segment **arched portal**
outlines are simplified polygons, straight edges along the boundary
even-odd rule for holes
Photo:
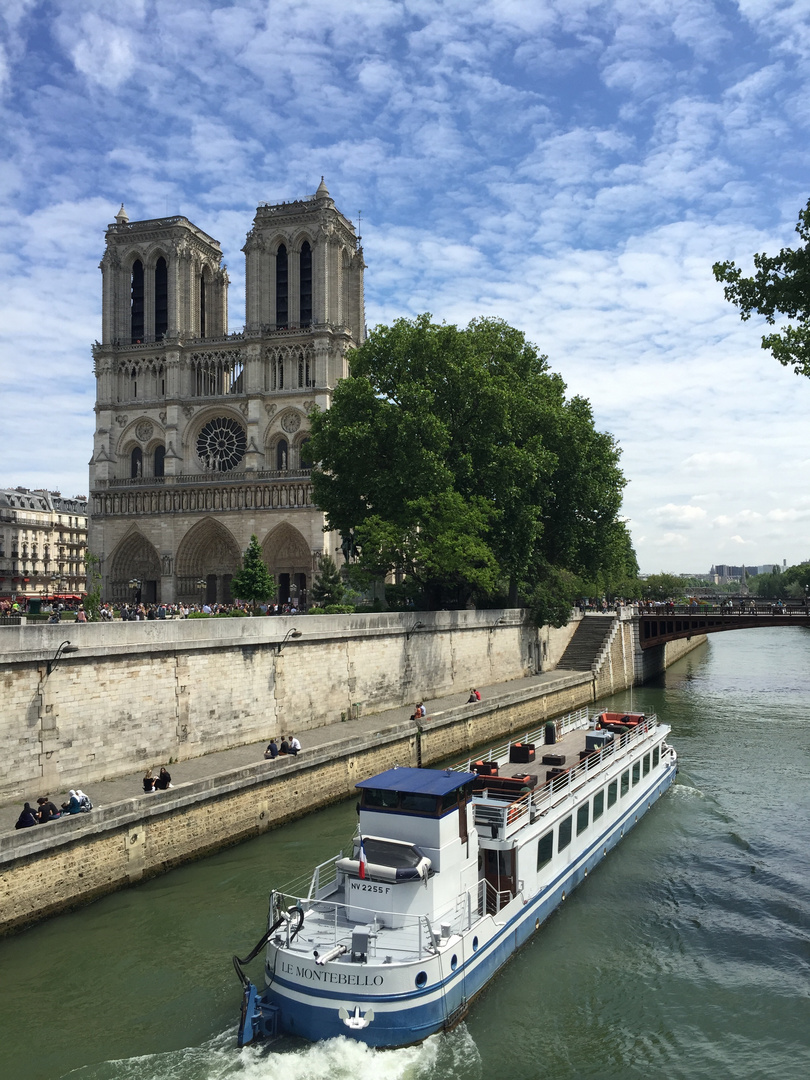
[[[242,561],[238,545],[229,530],[212,518],[206,518],[191,528],[180,543],[176,557],[177,591],[178,599],[187,603],[198,603],[202,600],[212,603],[227,603],[231,602],[230,583],[233,576],[241,567]]]
[[[118,544],[111,557],[107,593],[107,598],[117,603],[132,602],[156,603],[160,601],[160,586],[161,572],[159,556],[155,548],[138,529],[134,529]]]
[[[263,559],[276,580],[278,601],[282,605],[289,601],[294,602],[299,607],[305,607],[307,602],[307,591],[312,564],[312,554],[306,541],[300,532],[288,523],[281,523],[267,535],[262,545]]]

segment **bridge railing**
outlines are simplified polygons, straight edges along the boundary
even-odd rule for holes
[[[765,616],[783,616],[810,617],[810,605],[803,601],[777,602],[759,600],[733,604],[702,604],[693,606],[688,604],[638,604],[638,612],[639,616],[664,617],[672,615],[690,615],[699,617],[705,615],[736,617]]]

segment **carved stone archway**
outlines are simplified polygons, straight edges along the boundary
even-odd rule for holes
[[[154,547],[138,529],[134,529],[122,539],[110,558],[106,598],[116,603],[143,601],[147,603],[160,602],[161,565],[158,553]],[[140,582],[138,586],[130,585],[135,582]]]
[[[265,538],[262,544],[262,553],[265,562],[276,581],[278,602],[283,605],[290,601],[294,602],[298,606],[307,606],[307,591],[311,583],[313,556],[308,544],[302,534],[288,523],[282,523],[272,530]]]
[[[233,575],[242,567],[242,557],[235,539],[228,529],[212,518],[207,518],[192,527],[182,540],[178,548],[176,561],[177,591],[178,599],[187,603],[199,603],[202,599],[209,603],[227,603],[231,601],[230,584]],[[199,585],[204,580],[205,586]]]

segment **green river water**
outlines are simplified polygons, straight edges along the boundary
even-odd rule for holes
[[[810,1072],[810,633],[798,627],[721,633],[670,669],[659,683],[635,691],[632,702],[671,724],[681,766],[677,783],[487,988],[458,1030],[404,1051],[374,1052],[345,1039],[313,1046],[290,1041],[238,1051],[234,1043],[241,991],[230,962],[232,953],[246,954],[264,930],[269,889],[297,877],[347,844],[357,821],[353,800],[0,942],[0,1066],[8,1080],[131,1080],[320,1080],[533,1080],[537,1078],[807,1079]],[[611,698],[619,709],[630,706],[630,693]],[[259,978],[259,959],[249,969]]]

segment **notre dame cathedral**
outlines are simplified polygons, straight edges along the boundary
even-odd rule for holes
[[[232,575],[240,568],[251,534],[257,534],[282,602],[291,597],[302,604],[322,550],[334,555],[341,538],[323,531],[324,515],[313,505],[309,470],[302,455],[312,408],[328,409],[336,383],[348,373],[348,352],[364,340],[363,251],[352,224],[337,209],[322,179],[314,196],[286,203],[259,205],[246,242],[246,323],[243,331],[228,333],[227,276],[219,243],[182,216],[130,222],[123,206],[106,232],[106,249],[101,263],[103,296],[102,339],[92,348],[97,387],[95,440],[90,469],[89,550],[100,556],[104,599],[122,601],[138,590],[145,602],[228,602]]]

